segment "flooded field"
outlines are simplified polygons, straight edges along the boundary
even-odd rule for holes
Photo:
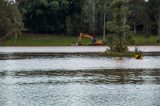
[[[24,46],[26,47],[21,46],[23,47],[19,46],[21,47],[0,47],[0,53],[97,53],[107,51],[105,50],[110,48],[107,46],[53,46],[37,47],[32,47],[28,46],[30,47]],[[143,52],[160,52],[160,46],[138,46],[139,50]],[[135,46],[128,46],[129,51],[135,51]]]
[[[110,58],[97,56],[73,55],[66,55],[64,56],[56,56],[40,57],[36,56],[30,57],[26,57],[22,59],[0,60],[0,106],[160,106],[160,56],[151,57],[147,56],[142,60],[136,60],[132,58]]]

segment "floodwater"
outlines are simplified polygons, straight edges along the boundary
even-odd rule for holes
[[[0,106],[160,106],[160,56],[151,57],[147,56],[142,60],[136,60],[133,58],[110,58],[97,56],[73,55],[68,55],[64,56],[60,56],[38,57],[28,57],[21,59],[4,60],[0,60]]]
[[[24,46],[26,47],[0,47],[0,53],[88,53],[86,52],[91,53],[97,53],[107,51],[105,50],[110,48],[107,46],[52,46],[48,47],[50,46],[46,47],[47,46],[43,47],[30,47]],[[138,47],[140,51],[145,52],[160,52],[160,46],[140,46]],[[129,51],[135,51],[135,46],[129,46],[128,49],[129,47]]]

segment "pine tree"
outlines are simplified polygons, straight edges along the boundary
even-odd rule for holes
[[[131,36],[130,26],[127,23],[127,17],[129,14],[128,1],[126,0],[113,0],[113,1],[110,6],[110,7],[112,11],[112,20],[107,23],[107,29],[109,30],[108,43],[110,47],[111,51],[118,52],[127,52],[128,50],[127,44],[130,42],[132,37]]]

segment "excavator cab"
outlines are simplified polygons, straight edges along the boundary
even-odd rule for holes
[[[83,37],[86,38],[92,39],[91,40],[91,44],[87,44],[89,45],[93,45],[98,46],[99,45],[103,45],[103,41],[101,40],[97,40],[95,36],[87,34],[81,33],[80,32],[78,43],[81,47],[82,44],[81,43]]]

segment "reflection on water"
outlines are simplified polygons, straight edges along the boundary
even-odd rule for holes
[[[126,70],[119,69],[115,70],[96,70],[88,71],[90,70],[82,71],[27,71],[9,72],[0,72],[0,77],[3,78],[10,77],[15,79],[19,79],[19,81],[14,84],[18,84],[20,85],[25,84],[68,84],[72,83],[89,84],[160,84],[160,70]],[[36,81],[35,79],[36,77]]]
[[[124,58],[121,59],[117,58],[90,57],[89,57],[67,57],[38,58],[18,60],[0,60],[0,106],[160,106],[160,63],[156,63],[160,61],[160,57],[146,57],[141,61],[132,59]],[[133,70],[132,65],[135,65]],[[127,63],[129,65],[124,65]]]

